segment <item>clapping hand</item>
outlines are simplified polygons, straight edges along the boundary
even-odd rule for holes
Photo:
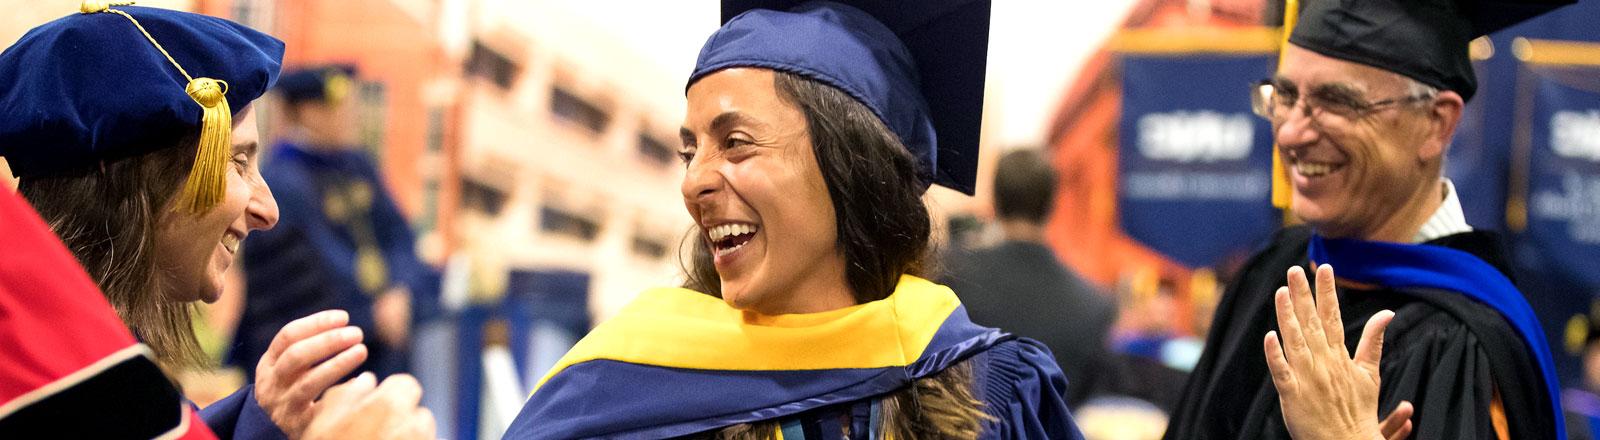
[[[365,345],[361,344],[363,335],[359,327],[347,327],[348,313],[338,310],[328,310],[295,320],[280,330],[256,367],[255,394],[258,403],[276,425],[291,439],[300,437],[313,415],[315,400],[328,388],[360,366],[368,354]]]
[[[429,410],[418,405],[422,394],[422,388],[412,376],[401,374],[390,376],[378,385],[373,373],[364,373],[349,381],[329,389],[317,406],[317,412],[305,432],[305,440],[364,439],[408,440],[430,440],[436,438],[436,419]]]

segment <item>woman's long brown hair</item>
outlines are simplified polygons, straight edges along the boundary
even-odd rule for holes
[[[167,299],[157,262],[161,259],[156,244],[158,227],[186,174],[187,165],[193,161],[195,148],[159,148],[148,153],[107,160],[93,166],[36,176],[23,176],[17,190],[35,208],[88,272],[125,323],[141,341],[150,346],[161,366],[171,372],[204,365],[207,361],[192,328],[193,304]],[[183,139],[174,145],[194,145],[196,139]]]

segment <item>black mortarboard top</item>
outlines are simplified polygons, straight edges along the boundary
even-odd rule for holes
[[[78,13],[35,27],[0,55],[0,152],[18,177],[50,174],[175,146],[171,142],[198,135],[198,151],[183,190],[180,209],[203,213],[222,199],[231,142],[232,116],[264,93],[277,77],[285,45],[271,36],[220,18],[163,9],[85,2]]]
[[[351,64],[330,64],[305,67],[285,72],[279,80],[274,90],[281,95],[286,102],[291,104],[309,101],[338,102],[347,97],[352,90],[354,78],[357,74],[357,68]]]
[[[1572,2],[1572,0],[1303,0],[1299,18],[1289,38],[1290,43],[1326,56],[1363,64],[1398,73],[1439,89],[1455,91],[1467,101],[1476,91],[1476,82],[1468,52],[1468,43],[1473,39],[1496,31]]]
[[[710,37],[701,52],[689,84],[715,71],[735,67],[761,67],[800,75],[843,90],[873,111],[925,167],[925,182],[939,184],[971,195],[974,191],[981,124],[990,9],[988,0],[858,0],[846,4],[822,1],[766,0],[724,0],[722,6],[723,26]]]

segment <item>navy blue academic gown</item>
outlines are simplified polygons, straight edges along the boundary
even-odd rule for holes
[[[327,309],[341,309],[349,312],[350,324],[363,329],[370,356],[360,370],[388,374],[405,370],[405,347],[389,347],[377,338],[372,306],[376,297],[393,286],[405,286],[418,293],[418,277],[426,267],[418,260],[414,248],[414,235],[386,189],[374,164],[360,151],[316,152],[291,143],[276,144],[262,170],[280,208],[280,221],[274,229],[253,233],[242,250],[248,287],[245,306],[228,360],[253,375],[254,367],[280,329],[290,321]]]
[[[1082,438],[1065,404],[1066,380],[1049,351],[1042,344],[971,323],[953,292],[943,286],[907,275],[889,298],[834,311],[774,317],[769,322],[753,322],[718,298],[685,289],[655,289],[647,291],[583,339],[545,377],[506,433],[506,439],[562,439],[585,438],[649,439],[702,436],[733,425],[775,420],[784,440],[840,439],[848,429],[851,438],[872,439],[879,430],[882,399],[914,382],[962,365],[972,368],[972,390],[992,419],[982,422],[981,439],[1077,439]]]

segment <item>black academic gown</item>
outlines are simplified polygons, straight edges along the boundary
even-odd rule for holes
[[[1380,413],[1388,414],[1404,399],[1416,405],[1412,439],[1494,439],[1496,434],[1491,421],[1491,403],[1498,392],[1513,439],[1549,438],[1554,431],[1550,406],[1538,365],[1517,333],[1497,311],[1455,292],[1423,289],[1358,290],[1341,286],[1339,290],[1348,348],[1353,352],[1366,321],[1381,309],[1397,312],[1387,331],[1381,368]],[[1288,439],[1277,392],[1270,378],[1262,347],[1265,334],[1277,328],[1272,296],[1278,287],[1287,285],[1286,269],[1297,264],[1311,272],[1307,255],[1310,229],[1298,226],[1277,232],[1268,247],[1254,256],[1221,299],[1204,352],[1184,389],[1179,408],[1171,417],[1165,439]],[[1426,243],[1469,252],[1509,275],[1505,251],[1495,234],[1477,231],[1446,236]]]

